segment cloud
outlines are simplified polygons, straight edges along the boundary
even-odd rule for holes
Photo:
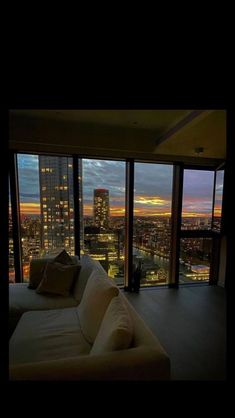
[[[208,197],[206,198],[212,199],[213,195],[214,173],[213,171],[197,170],[185,170],[184,173],[184,194],[183,192],[184,197],[187,197],[191,196],[195,198]]]
[[[29,203],[21,202],[20,205],[20,213],[23,214],[32,214],[39,215],[40,213],[40,204],[38,203]]]
[[[109,161],[99,160],[83,159],[83,196],[84,202],[88,202],[93,203],[94,189],[99,188],[105,188],[109,190],[110,205],[121,204],[119,205],[124,205],[125,201],[125,163],[118,161]]]
[[[17,163],[18,161],[18,171],[19,185],[20,201],[26,203],[35,202],[39,202],[39,175],[38,160],[38,156],[28,155],[22,154],[18,154]]]
[[[154,195],[160,196],[164,198],[171,197],[172,191],[172,185],[173,167],[172,165],[158,164],[136,163],[135,166],[135,184],[134,182],[135,193],[146,196],[147,195],[153,196]]]

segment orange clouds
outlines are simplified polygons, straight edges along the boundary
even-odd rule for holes
[[[205,217],[203,218],[207,217],[211,217],[211,213],[196,212],[192,212],[184,210],[182,212],[182,217]]]
[[[32,214],[36,215],[40,215],[40,203],[22,203],[24,202],[20,203],[20,210],[21,214],[29,215]]]
[[[134,216],[171,216],[171,212],[165,208],[158,209],[157,212],[155,208],[134,208]]]
[[[148,196],[144,197],[139,195],[134,201],[139,205],[134,207],[134,216],[171,216],[171,202],[168,200],[161,199],[158,197]],[[184,217],[210,217],[212,213],[208,212],[203,212],[198,203],[198,206],[187,208],[187,204],[185,208],[183,208],[182,215]],[[40,215],[40,203],[20,203],[20,210],[21,214],[26,215]],[[125,206],[112,205],[110,208],[110,216],[125,216]],[[83,214],[86,216],[93,216],[93,205],[89,204],[84,204],[83,209]],[[216,205],[214,209],[214,216],[221,216],[221,205]]]
[[[134,199],[134,204],[154,205],[160,206],[164,206],[169,205],[169,200],[166,200],[161,198],[157,196],[140,196],[136,195]]]

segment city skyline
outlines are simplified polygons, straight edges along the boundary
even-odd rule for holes
[[[170,216],[171,212],[172,178],[172,166],[161,164],[136,163],[135,167],[134,216]],[[83,194],[84,216],[92,216],[93,212],[93,194],[95,189],[100,188],[105,188],[109,190],[110,196],[110,216],[125,216],[125,163],[118,161],[83,159]],[[201,172],[197,170],[187,170],[184,180],[183,213],[183,217],[211,217],[213,188],[213,172],[206,171]],[[20,154],[18,158],[20,199],[21,214],[28,215],[40,215],[39,171],[38,166],[38,156]],[[216,184],[215,216],[220,216],[220,211],[222,192],[222,180]]]

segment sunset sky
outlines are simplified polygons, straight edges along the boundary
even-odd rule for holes
[[[172,177],[173,167],[169,165],[157,164],[136,163],[135,168],[134,201],[134,212],[136,216],[170,215],[171,211]],[[125,200],[125,162],[83,159],[83,193],[84,215],[93,215],[93,192],[95,188],[105,188],[109,190],[110,202],[110,216],[120,216],[125,214],[124,204]],[[211,216],[213,189],[213,179],[214,173],[209,171],[185,170],[184,179],[183,208],[183,216]],[[38,157],[36,156],[22,154],[18,158],[19,182],[21,209],[21,214],[40,214]],[[221,173],[218,177],[216,188],[216,207],[215,213],[219,215],[222,192],[223,177]]]

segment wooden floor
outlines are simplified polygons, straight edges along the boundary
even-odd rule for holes
[[[125,295],[149,327],[158,338],[170,356],[171,362],[172,380],[226,380],[226,298],[225,291],[222,287],[204,285],[190,286],[184,285],[178,289],[156,288],[141,289],[139,293],[129,293],[125,292]]]

